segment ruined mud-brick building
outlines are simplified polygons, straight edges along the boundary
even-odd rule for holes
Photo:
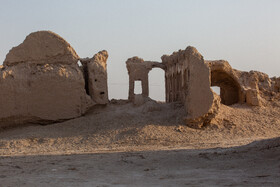
[[[49,31],[40,31],[29,34],[22,44],[11,49],[0,69],[0,127],[28,123],[49,123],[79,117],[95,105],[108,105],[107,64],[108,53],[104,50],[96,54],[91,58],[80,58],[70,44],[58,35]],[[188,47],[184,50],[180,50],[170,55],[162,55],[162,62],[146,61],[137,57],[129,58],[126,63],[129,76],[129,101],[139,104],[149,101],[149,86],[148,73],[153,68],[162,68],[165,72],[166,102],[181,102],[185,108],[185,118],[186,124],[200,127],[209,123],[219,111],[220,103],[227,105],[232,105],[236,103],[246,103],[253,106],[260,106],[266,100],[280,90],[280,78],[269,78],[266,74],[254,71],[244,72],[233,69],[228,62],[222,60],[216,61],[205,61],[202,55],[193,47]],[[142,87],[142,94],[138,95],[133,94],[135,81],[141,81]],[[220,86],[220,97],[212,91],[211,86]],[[79,60],[83,66],[77,65]]]
[[[81,59],[84,65],[83,68],[79,67],[78,62],[80,58],[72,47],[62,38],[53,32],[47,31],[42,31],[29,34],[22,44],[11,49],[7,55],[0,72],[0,126],[15,125],[23,123],[46,123],[79,117],[85,113],[89,108],[95,104],[104,104],[108,103],[107,75],[106,66],[106,62],[108,55],[106,51],[101,51],[92,58]]]
[[[165,78],[166,102],[180,102],[184,104],[186,116],[185,120],[188,125],[192,125],[198,127],[208,124],[215,116],[218,112],[220,104],[231,105],[238,103],[246,103],[252,106],[258,106],[262,105],[262,100],[265,100],[276,92],[279,92],[279,78],[274,78],[270,79],[267,74],[255,71],[245,72],[236,70],[231,67],[228,62],[223,60],[211,61],[205,61],[200,53],[194,47],[188,47],[184,50],[180,50],[170,55],[162,55],[162,62],[158,62],[144,61],[143,59],[136,57],[130,58],[126,61],[129,77],[129,100],[133,101],[135,97],[134,90],[134,81],[142,81],[142,97],[149,97],[148,82],[148,74],[151,69],[155,67],[161,67],[165,72]],[[214,93],[210,86],[216,86],[220,87],[220,96]]]

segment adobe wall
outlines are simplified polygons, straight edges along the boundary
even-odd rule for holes
[[[186,121],[189,125],[192,124],[196,126],[200,127],[207,123],[217,114],[219,107],[219,97],[215,96],[213,92],[210,87],[211,84],[210,79],[210,72],[209,68],[205,62],[202,55],[193,47],[188,46],[185,50],[180,50],[177,52],[175,52],[169,56],[166,55],[162,56],[162,61],[166,66],[166,71],[165,75],[166,79],[166,94],[167,102],[172,102],[179,101],[183,103],[185,107],[186,115]]]
[[[221,95],[221,102],[224,104],[229,105],[237,103],[246,103],[253,106],[258,106],[262,105],[262,100],[265,99],[275,92],[280,92],[277,88],[277,78],[270,79],[268,75],[264,73],[256,71],[244,72],[246,71],[240,71],[232,68],[228,62],[223,60],[218,60],[214,61],[206,61],[211,71],[211,86],[219,86],[221,89],[220,97]]]
[[[271,80],[272,82],[272,86],[274,90],[274,92],[280,92],[280,77],[276,78],[277,77],[273,77]]]
[[[240,72],[238,72],[231,68],[231,67],[227,61],[222,60],[219,60],[215,61],[206,61],[210,69],[211,79],[211,86],[218,86],[220,87],[220,91],[221,103],[225,104],[226,105],[231,105],[237,103],[243,103],[245,99],[245,95],[244,90],[241,86],[239,78],[240,76]]]
[[[23,43],[18,46],[11,49],[0,69],[0,127],[6,126],[19,125],[25,123],[49,123],[78,117],[84,114],[91,107],[95,104],[106,104],[108,100],[106,61],[108,57],[107,51],[103,51],[95,55],[90,61],[88,65],[89,79],[85,81],[83,72],[78,65],[79,57],[71,46],[61,36],[49,31],[38,31],[27,36]],[[90,96],[86,93],[85,82],[89,82]]]
[[[213,117],[217,114],[219,107],[220,100],[218,96],[215,96],[210,87],[210,71],[201,54],[193,47],[187,47],[186,50],[180,50],[170,55],[166,55],[162,56],[162,63],[148,61],[144,61],[143,59],[136,57],[131,58],[126,61],[129,77],[129,100],[135,103],[136,97],[134,93],[134,82],[138,80],[142,81],[143,97],[149,97],[148,82],[149,84],[148,75],[149,71],[154,67],[158,67],[165,70],[166,92],[166,102],[181,102],[185,105],[186,116],[185,120],[188,125],[192,125],[196,127],[200,127],[210,122]]]
[[[88,93],[96,104],[106,104],[109,102],[108,97],[108,90],[107,79],[108,81],[107,74],[107,66],[108,52],[105,50],[103,50],[94,55],[92,58],[80,58],[80,62],[81,62],[83,66],[83,70],[85,77],[86,84],[85,87]]]
[[[78,117],[84,114],[88,109],[96,104],[106,105],[108,101],[107,66],[108,52],[104,50],[96,54],[91,58],[80,58],[70,44],[58,35],[49,31],[40,31],[29,34],[22,44],[11,49],[0,69],[0,127],[25,123],[49,123]],[[193,47],[188,47],[184,50],[180,50],[170,55],[162,55],[162,62],[146,61],[137,57],[129,58],[126,62],[129,78],[129,100],[140,105],[149,99],[149,86],[148,73],[153,68],[160,68],[165,71],[166,93],[166,102],[180,102],[184,104],[186,117],[185,118],[186,123],[195,127],[201,127],[209,123],[218,112],[220,104],[231,105],[237,103],[245,103],[255,106],[261,106],[264,100],[270,100],[276,94],[280,92],[280,77],[269,78],[267,74],[255,71],[246,72],[233,69],[227,61],[220,60],[212,61],[204,61],[203,56]],[[142,81],[142,95],[134,95],[135,81]],[[218,86],[222,89],[219,97],[212,90],[210,86]],[[80,59],[82,67],[77,64]]]
[[[162,64],[158,62],[149,61],[145,61],[142,59],[138,57],[131,57],[133,58],[129,58],[126,62],[126,66],[128,71],[129,77],[129,95],[128,99],[131,101],[133,101],[135,97],[134,90],[135,85],[135,81],[141,81],[142,87],[142,94],[140,94],[144,97],[148,97],[149,95],[149,84],[148,75],[150,70],[152,70],[152,68],[160,68],[165,69],[165,65]]]

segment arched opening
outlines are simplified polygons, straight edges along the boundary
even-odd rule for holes
[[[212,71],[211,74],[211,86],[213,86],[220,87],[220,91],[221,103],[227,105],[231,105],[239,102],[240,100],[240,87],[238,83],[227,73],[223,71]]]
[[[154,100],[158,101],[165,102],[165,71],[160,68],[153,68],[149,73],[149,97]]]

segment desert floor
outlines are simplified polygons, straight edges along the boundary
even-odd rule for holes
[[[138,107],[124,101],[116,101],[105,107],[96,107],[82,117],[58,123],[47,125],[29,124],[19,127],[0,129],[0,186],[150,186],[263,186],[280,186],[280,105],[278,101],[265,103],[262,107],[250,107],[246,105],[221,106],[220,113],[209,125],[201,129],[196,129],[186,126],[183,121],[184,109],[179,103],[166,104],[150,102]]]

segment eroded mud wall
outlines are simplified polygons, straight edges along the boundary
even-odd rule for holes
[[[218,110],[219,106],[219,98],[215,97],[210,87],[210,71],[201,54],[193,47],[188,47],[184,50],[180,50],[176,52],[169,56],[166,55],[162,56],[162,60],[166,67],[166,98],[167,102],[173,102],[177,101],[182,102],[185,106],[186,112],[186,116],[187,123],[192,123],[200,126],[208,122],[214,117]]]
[[[90,98],[86,93],[84,83],[83,73],[78,66],[77,62],[79,57],[71,46],[62,38],[53,32],[47,31],[38,31],[27,36],[23,43],[11,50],[7,55],[0,73],[0,126],[4,126],[25,123],[44,123],[69,119],[81,116],[93,104]]]
[[[238,103],[246,103],[253,106],[258,106],[262,105],[262,101],[266,100],[276,92],[279,92],[277,88],[277,77],[270,79],[268,75],[264,73],[256,71],[244,72],[246,71],[240,71],[232,68],[228,62],[223,60],[217,60],[215,61],[207,61],[208,66],[210,67],[211,73],[211,86],[218,86],[222,89],[220,95],[222,103],[226,105],[230,105]]]
[[[107,80],[108,82],[107,70],[107,66],[108,52],[105,50],[103,50],[94,55],[93,58],[80,58],[80,60],[83,66],[83,69],[85,81],[85,88],[87,92],[91,97],[95,104],[106,104],[109,102],[108,97],[108,87]]]

